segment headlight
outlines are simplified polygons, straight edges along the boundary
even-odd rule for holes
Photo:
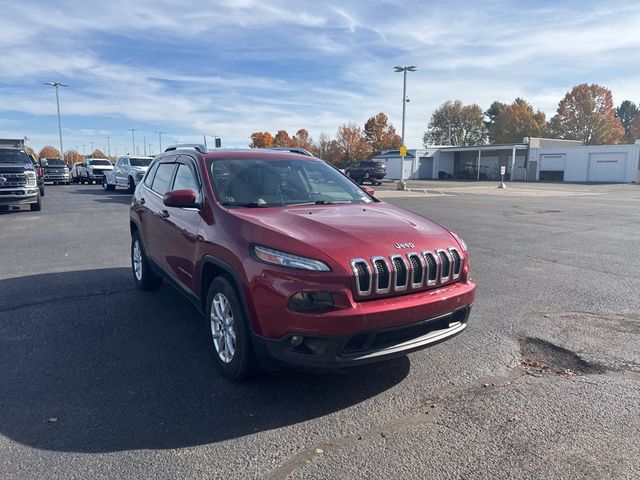
[[[258,259],[264,262],[280,266],[304,270],[321,271],[331,271],[328,265],[321,261],[300,256],[288,253],[262,246],[257,245],[253,247],[253,252]]]
[[[36,176],[35,172],[29,171],[27,173],[26,171],[27,185],[29,187],[35,187],[37,184]]]

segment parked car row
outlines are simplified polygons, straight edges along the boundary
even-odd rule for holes
[[[71,171],[71,179],[74,183],[89,184],[93,183],[98,184],[102,183],[106,171],[107,172],[113,170],[113,166],[108,159],[94,158],[85,160],[84,162],[78,162],[73,165]]]

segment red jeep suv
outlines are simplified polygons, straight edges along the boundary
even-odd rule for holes
[[[133,196],[130,209],[131,255],[134,281],[141,290],[156,289],[165,278],[195,304],[210,326],[212,354],[223,376],[236,380],[246,377],[262,365],[285,365],[313,369],[334,369],[382,360],[417,350],[452,337],[465,329],[475,294],[475,285],[470,281],[468,250],[460,237],[434,222],[374,198],[372,189],[361,187],[321,159],[306,154],[263,149],[207,151],[203,146],[175,146],[156,157]]]

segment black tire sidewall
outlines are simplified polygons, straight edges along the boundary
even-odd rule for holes
[[[257,371],[257,363],[253,349],[247,319],[235,289],[227,278],[222,276],[214,279],[208,291],[205,315],[205,321],[210,344],[211,354],[218,369],[225,378],[234,381],[242,380],[251,376]],[[220,359],[213,343],[210,321],[211,307],[212,301],[216,293],[223,293],[229,302],[233,312],[236,335],[236,349],[231,362],[225,363]]]
[[[141,290],[150,290],[156,288],[161,284],[162,280],[151,268],[147,259],[143,244],[137,232],[132,235],[131,250],[130,248],[131,266],[132,274],[136,287]],[[141,262],[142,272],[142,277],[139,281],[135,273],[133,258],[133,252],[136,241],[139,242],[142,260]]]

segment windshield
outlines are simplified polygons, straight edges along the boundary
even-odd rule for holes
[[[97,160],[93,159],[95,160],[89,160],[86,162],[90,165],[101,166],[111,166],[111,163],[107,160]]]
[[[259,159],[225,159],[210,161],[214,189],[221,204],[228,206],[255,207],[267,207],[308,204],[367,203],[374,201],[367,194],[338,171],[331,167],[321,160]]]
[[[0,163],[16,163],[21,164],[30,163],[29,158],[25,152],[20,150],[0,149]]]
[[[151,158],[130,158],[130,165],[134,167],[145,167],[149,166],[152,160]]]
[[[47,159],[47,162],[48,166],[64,166],[65,164],[64,160],[60,159]]]

